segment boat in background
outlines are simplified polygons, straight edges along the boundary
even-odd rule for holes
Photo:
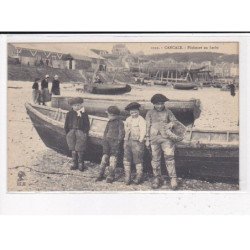
[[[235,182],[239,181],[239,131],[220,131],[206,130],[188,129],[183,141],[177,144],[175,153],[176,167],[178,176],[182,177],[195,178],[215,181],[216,180]],[[67,111],[59,109],[26,103],[25,106],[28,114],[34,126],[40,137],[46,146],[62,154],[70,155],[66,141],[64,127],[64,123]],[[88,151],[86,155],[88,160],[96,161],[100,161],[102,153],[102,141],[103,135],[108,119],[103,117],[89,115],[90,125]],[[145,164],[145,168],[148,172],[152,171],[150,164],[151,155],[149,151],[145,150],[144,160]],[[120,154],[119,161],[122,165],[122,156]]]
[[[196,84],[187,82],[183,82],[181,83],[174,83],[173,86],[174,89],[183,90],[197,90],[198,88]]]
[[[127,93],[131,91],[131,86],[127,84],[118,84],[114,83],[110,84],[106,83],[95,83],[91,84],[85,84],[83,89],[83,93],[84,92],[95,94],[108,95],[117,95]]]

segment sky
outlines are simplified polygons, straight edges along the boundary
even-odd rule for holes
[[[175,42],[161,43],[157,43],[125,43],[128,49],[133,53],[137,53],[142,51],[145,54],[177,53],[176,52],[182,53],[189,52],[214,52],[228,54],[238,54],[239,47],[237,42],[229,42],[225,43],[221,42],[199,43],[194,42],[184,43]],[[87,55],[90,49],[95,49],[106,50],[111,52],[113,45],[118,43],[94,43],[90,42],[72,43],[71,42],[67,43],[63,42],[64,43],[14,43],[14,45],[19,46],[35,49],[45,50],[64,53],[70,53],[82,55]]]

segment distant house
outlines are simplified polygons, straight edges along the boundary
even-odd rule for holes
[[[34,66],[43,66],[43,65],[55,68],[66,68],[67,66],[67,62],[63,59],[65,55],[62,53],[55,52],[42,50],[38,50],[30,48],[26,48],[17,46],[13,46],[12,44],[8,44],[8,56],[11,58],[18,58],[19,62],[23,65]]]
[[[98,55],[103,56],[109,54],[109,52],[105,50],[91,49],[91,51],[92,51]]]
[[[88,50],[86,50],[80,54],[68,53],[63,53],[52,51],[37,49],[32,48],[27,46],[25,47],[15,46],[11,44],[8,44],[8,57],[13,60],[13,59],[17,60],[21,65],[36,66],[46,66],[54,68],[69,69],[76,70],[74,69],[83,70],[89,70],[91,71],[97,69],[95,68],[100,66],[101,70],[106,69],[104,58]]]
[[[106,71],[109,72],[121,72],[125,70],[124,66],[123,66],[122,62],[121,62],[118,60],[113,60],[111,61],[106,61]]]
[[[130,52],[126,46],[125,44],[121,43],[117,44],[115,44],[112,49],[112,53],[115,55],[125,55],[130,54]]]

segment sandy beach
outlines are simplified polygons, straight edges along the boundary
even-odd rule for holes
[[[74,171],[69,170],[71,159],[65,156],[59,154],[45,146],[34,129],[25,109],[24,104],[32,101],[32,82],[8,81],[8,148],[8,191],[142,191],[151,190],[149,180],[138,186],[132,185],[128,187],[123,184],[123,177],[117,179],[119,180],[112,184],[106,184],[105,182],[95,183],[93,179],[97,176],[98,170],[98,165],[87,161],[88,170],[84,172]],[[202,107],[202,112],[200,118],[196,120],[194,126],[203,129],[208,128],[216,130],[238,130],[238,91],[235,97],[232,97],[229,92],[214,88],[205,88],[197,90],[186,91],[173,89],[164,87],[151,87],[133,86],[131,92],[123,95],[122,98],[129,98],[132,100],[141,99],[150,100],[151,96],[156,93],[162,93],[171,99],[178,99],[185,100],[193,98],[200,99]],[[239,186],[235,184],[217,183],[212,183],[196,180],[187,180],[181,179],[180,190],[238,190]],[[61,93],[68,96],[79,95],[75,89],[80,87],[75,84],[61,84]],[[17,186],[18,172],[22,170],[25,174],[25,186]],[[170,190],[169,182],[166,182],[160,190]],[[119,99],[121,96],[111,96],[115,99]],[[117,171],[118,178],[123,174]],[[82,94],[86,96],[92,94]]]

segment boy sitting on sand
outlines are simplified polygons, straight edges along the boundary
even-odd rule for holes
[[[124,159],[125,181],[126,185],[130,185],[131,181],[131,164],[134,163],[136,167],[136,177],[134,183],[138,185],[142,182],[143,172],[143,165],[144,145],[145,147],[144,141],[146,134],[146,122],[143,117],[139,115],[139,109],[141,105],[136,102],[132,102],[124,109],[130,112],[130,116],[126,119],[125,124],[124,152]]]
[[[96,181],[100,181],[104,179],[105,170],[107,166],[109,160],[109,173],[106,179],[107,184],[108,183],[112,183],[114,180],[115,175],[115,171],[117,164],[117,159],[120,152],[120,150],[121,144],[124,138],[124,126],[123,122],[120,118],[120,110],[115,106],[110,106],[106,111],[108,115],[109,120],[107,124],[104,132],[103,143],[103,154],[100,166],[100,170],[99,175],[96,180]]]
[[[73,108],[66,114],[65,124],[64,129],[65,127],[66,137],[67,143],[70,151],[72,152],[73,164],[71,167],[71,170],[76,170],[77,168],[81,171],[84,171],[84,154],[86,151],[87,138],[90,127],[89,119],[87,114],[84,109],[83,102],[83,98],[79,97],[77,97],[70,100],[69,101],[69,105]]]

